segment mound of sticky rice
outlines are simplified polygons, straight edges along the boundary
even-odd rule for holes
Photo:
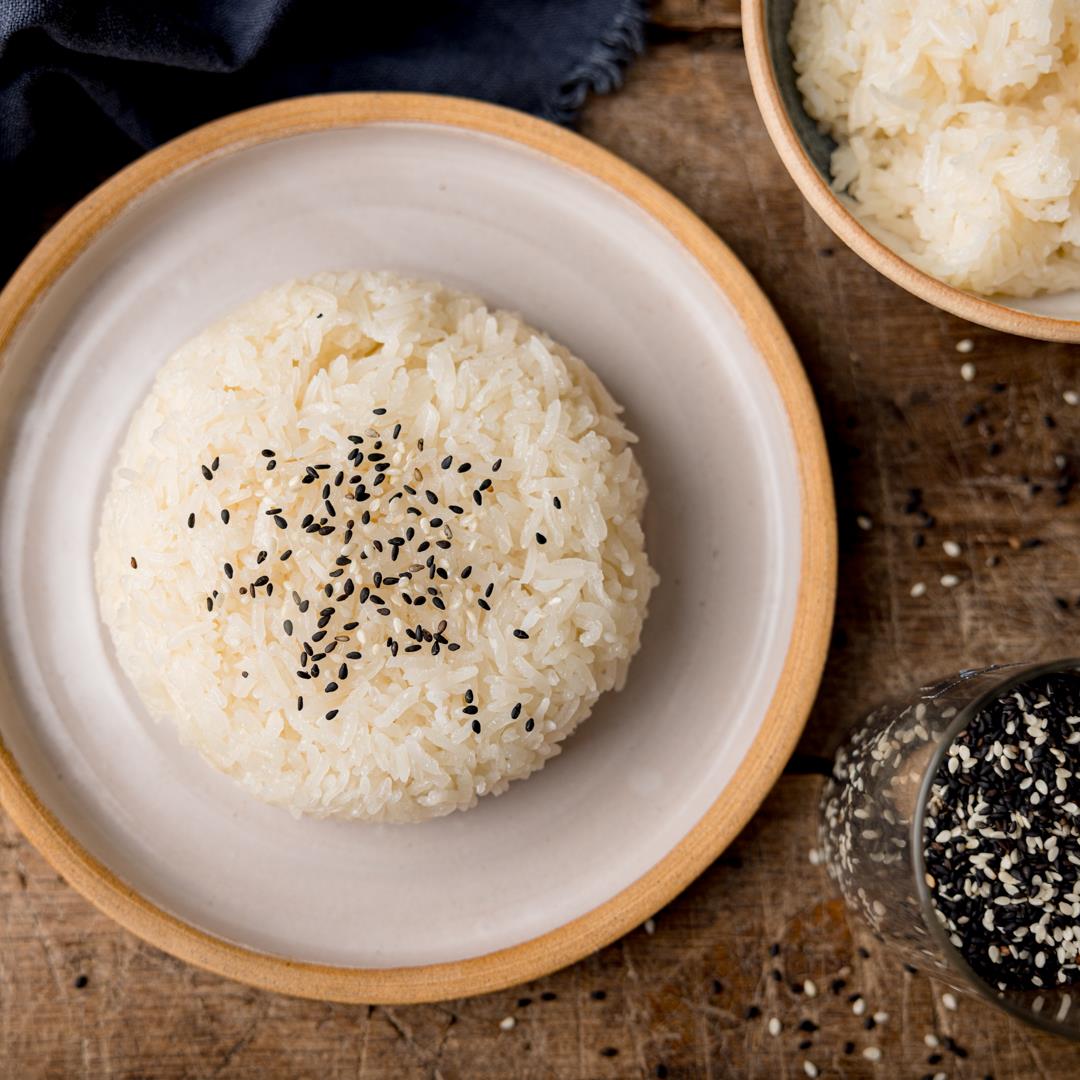
[[[1070,0],[797,0],[789,38],[806,110],[838,143],[830,163],[835,189],[851,197],[851,208],[869,230],[921,269],[953,285],[982,293],[1021,296],[1080,287],[1080,5]]]
[[[272,289],[191,340],[169,359],[131,421],[103,507],[96,571],[101,612],[120,664],[153,717],[175,723],[180,739],[258,798],[301,814],[399,822],[416,821],[463,809],[542,767],[605,691],[621,687],[639,639],[655,575],[648,564],[640,521],[646,489],[616,402],[582,361],[517,317],[437,284],[409,281],[388,273],[327,273]]]

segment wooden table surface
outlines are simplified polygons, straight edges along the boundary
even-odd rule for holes
[[[736,845],[648,926],[566,971],[504,993],[428,1007],[372,1008],[310,1003],[262,993],[189,968],[117,929],[59,880],[6,819],[0,818],[0,1077],[246,1078],[659,1077],[802,1078],[807,1059],[826,1077],[1066,1078],[1080,1075],[1080,1050],[964,998],[955,1012],[942,1007],[941,988],[887,956],[846,916],[821,869],[810,864],[821,775],[842,732],[880,698],[937,674],[990,662],[1075,654],[1080,613],[1080,495],[1071,492],[1079,461],[1076,435],[1080,413],[1062,394],[1080,385],[1076,351],[984,331],[935,310],[891,285],[835,241],[799,195],[771,147],[751,97],[734,0],[665,0],[654,9],[647,54],[634,66],[623,91],[588,103],[581,125],[585,134],[641,168],[688,203],[732,246],[767,291],[800,351],[817,394],[831,446],[838,495],[842,566],[835,637],[820,697],[787,774]],[[869,1031],[847,1000],[854,992],[887,1017]],[[912,489],[919,489],[926,517],[912,512]],[[923,1040],[928,1033],[941,1039],[940,1061]],[[883,1051],[877,1066],[861,1055],[870,1046]],[[945,556],[944,540],[958,542],[961,556]],[[976,366],[972,381],[960,378],[965,359]],[[945,573],[960,578],[953,589],[939,584]],[[783,1024],[778,1036],[767,1033],[772,1016]],[[975,346],[967,356],[955,348],[965,338]]]

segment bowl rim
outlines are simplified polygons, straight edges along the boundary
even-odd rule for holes
[[[741,0],[741,18],[746,58],[752,89],[768,134],[785,167],[806,200],[833,233],[867,263],[902,288],[930,304],[973,323],[1020,336],[1055,342],[1080,342],[1080,320],[1064,319],[1022,311],[951,286],[919,269],[878,240],[847,209],[815,167],[795,129],[781,95],[772,58],[766,21],[769,0]]]
[[[139,938],[195,966],[264,989],[307,998],[354,1003],[397,1004],[438,1001],[497,990],[540,977],[589,955],[639,924],[683,890],[728,846],[758,808],[794,750],[817,692],[830,639],[837,572],[836,515],[824,433],[810,385],[791,342],[764,294],[728,247],[682,203],[636,169],[582,137],[547,122],[500,106],[444,96],[394,93],[342,93],[295,98],[239,112],[190,131],[135,161],[84,198],[41,239],[0,294],[0,358],[32,305],[78,257],[96,235],[145,192],[170,177],[239,149],[310,132],[388,122],[442,125],[506,139],[529,148],[602,183],[633,202],[684,247],[735,308],[778,389],[790,426],[800,476],[802,545],[796,610],[783,667],[758,733],[736,771],[707,812],[660,861],[630,885],[589,912],[536,938],[481,956],[430,965],[377,969],[351,968],[297,961],[248,949],[201,930],[159,908],[130,887],[77,842],[32,789],[0,736],[0,803],[45,859],[84,897]]]

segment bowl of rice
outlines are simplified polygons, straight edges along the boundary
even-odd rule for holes
[[[0,433],[9,454],[0,486],[0,801],[19,827],[72,886],[131,931],[178,958],[253,985],[323,1000],[377,1003],[449,999],[524,982],[579,959],[643,922],[710,865],[750,818],[792,753],[815,694],[830,636],[836,553],[832,492],[822,427],[798,357],[760,290],[724,244],[669,194],[600,148],[542,121],[481,103],[413,95],[353,94],[290,100],[221,119],[137,160],[59,222],[0,293]]]
[[[769,134],[798,187],[832,231],[875,269],[929,303],[981,325],[1044,340],[1080,341],[1080,18],[1065,0],[1000,0],[939,5],[927,0],[743,0],[743,28],[753,89]]]

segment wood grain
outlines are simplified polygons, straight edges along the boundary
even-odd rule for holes
[[[940,989],[924,976],[909,974],[849,924],[822,871],[808,862],[819,777],[785,777],[760,814],[728,853],[656,919],[653,934],[642,928],[589,959],[540,982],[493,995],[440,1005],[391,1008],[321,1004],[267,994],[198,972],[121,932],[66,887],[9,825],[0,829],[0,1039],[4,1049],[3,1075],[21,1078],[115,1077],[166,1080],[201,1077],[255,1080],[277,1077],[317,1080],[434,1078],[551,1080],[655,1076],[662,1065],[670,1078],[735,1077],[762,1080],[803,1077],[803,1059],[817,1063],[824,1077],[918,1077],[939,1068],[951,1077],[1075,1076],[1077,1054],[1070,1044],[998,1017],[974,1001],[962,1000],[955,1014],[941,1005]],[[923,1035],[954,1038],[969,1057],[963,1060],[946,1051],[940,1066],[930,1065]],[[868,1032],[846,998],[857,991],[889,1018]],[[883,1063],[875,1068],[860,1055],[871,1045],[883,1050]],[[808,978],[819,988],[815,998],[793,991]],[[780,1036],[769,1036],[766,1022],[775,1015],[784,1025]],[[836,978],[846,982],[837,994],[829,988]],[[821,1030],[799,1031],[804,1020]],[[750,1005],[762,1014],[747,1020]]]
[[[662,1063],[671,1078],[721,1077],[801,1080],[806,1056],[827,1076],[982,1078],[1063,1080],[1080,1072],[1079,1052],[1066,1042],[1019,1025],[971,1000],[951,1014],[929,980],[905,973],[849,922],[821,870],[808,864],[820,778],[789,774],[730,851],[657,918],[654,935],[639,931],[564,972],[517,990],[447,1005],[391,1009],[322,1005],[261,993],[188,968],[123,933],[64,886],[7,822],[0,826],[0,1042],[4,1077],[242,1078],[297,1077],[588,1078],[654,1076]],[[583,132],[645,170],[702,215],[749,266],[779,310],[807,366],[829,433],[840,506],[842,562],[837,626],[825,681],[792,769],[815,769],[849,725],[880,698],[937,674],[985,662],[1078,654],[1080,520],[1072,498],[1059,506],[1058,482],[1070,487],[1078,463],[1077,412],[1061,395],[1080,386],[1080,353],[975,328],[922,303],[879,276],[837,242],[803,201],[775,155],[752,101],[737,32],[694,14],[714,5],[672,0],[658,6],[652,45],[620,93],[589,103]],[[931,1030],[957,1039],[970,1055],[930,1065],[922,1035]],[[857,990],[890,1018],[868,1033],[852,1015],[844,995]],[[936,524],[922,529],[904,509],[914,486]],[[812,977],[822,992],[809,1003],[788,984]],[[859,1055],[872,1040],[886,1055],[876,1069]],[[852,968],[840,997],[827,988],[846,964]],[[950,560],[940,546],[947,537],[962,543],[962,557]],[[764,1023],[773,1014],[785,1023],[781,1036],[770,1038]],[[819,1033],[792,1032],[804,1017],[822,1025]],[[964,359],[978,371],[970,384],[959,377]],[[952,590],[937,583],[949,571],[962,579]],[[954,351],[965,337],[975,344],[970,356]],[[777,963],[766,952],[772,940],[783,946]],[[909,595],[918,580],[929,588],[919,600]],[[754,1002],[764,1016],[743,1019]],[[987,415],[963,423],[982,404]]]

